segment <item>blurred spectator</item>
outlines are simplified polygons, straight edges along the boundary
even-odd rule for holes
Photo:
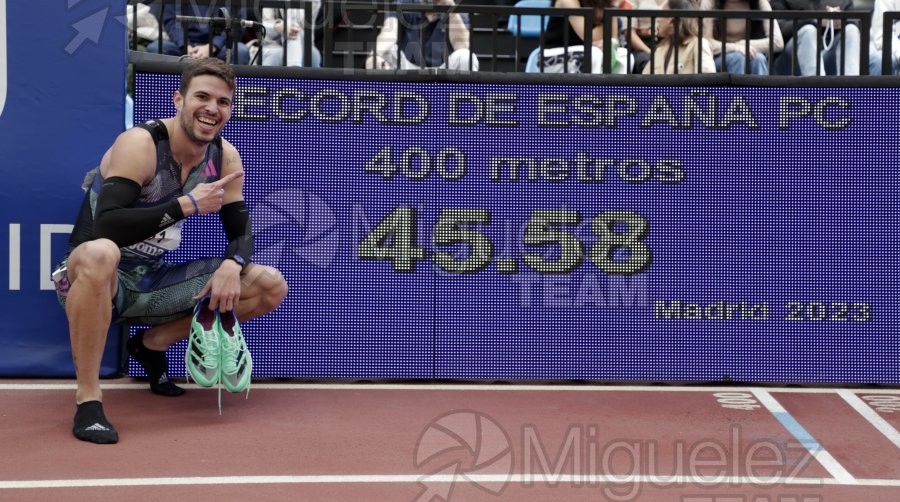
[[[716,69],[710,42],[702,37],[698,18],[684,18],[662,17],[657,20],[657,31],[659,42],[652,54],[650,62],[641,70],[645,74],[677,74],[715,73]],[[689,10],[696,9],[697,5],[690,0],[668,0],[667,7],[672,10]]]
[[[176,15],[209,17],[205,8],[189,2],[184,4],[180,4],[180,10],[177,5],[167,4],[162,5],[162,23],[169,40],[164,39],[162,45],[162,54],[176,56],[187,55],[198,59],[211,56],[226,60],[226,48],[227,30],[217,28],[218,34],[212,37],[213,54],[210,54],[210,26],[206,24],[182,23],[176,20]],[[246,45],[239,41],[237,64],[249,64],[249,51]],[[160,53],[159,40],[155,40],[147,45],[147,52]],[[244,13],[242,8],[234,15],[243,18]]]
[[[724,67],[727,72],[733,74],[745,74],[749,58],[749,74],[768,75],[770,56],[782,52],[784,43],[780,28],[777,22],[772,23],[772,54],[769,54],[770,42],[769,20],[749,18],[729,18],[711,23],[711,33],[705,34],[713,40],[712,47],[717,70],[723,70],[723,41],[725,42]],[[773,11],[769,0],[714,0],[713,9],[721,11]],[[747,40],[749,40],[749,54],[744,54],[748,49]]]
[[[570,16],[566,17],[554,16],[549,19],[544,36],[544,49],[539,66],[546,73],[581,73],[584,57],[584,42],[586,35],[584,16]],[[619,48],[618,39],[619,35],[618,22],[612,23],[612,32],[604,35],[603,30],[603,21],[606,8],[615,6],[618,0],[556,0],[554,6],[558,8],[592,8],[594,13],[593,26],[591,33],[592,52],[591,57],[591,73],[602,73],[603,51],[605,47],[612,51],[612,73],[628,73],[628,51],[624,48]]]
[[[304,9],[292,8],[263,8],[261,14],[263,24],[266,30],[266,38],[263,43],[262,64],[268,66],[282,66],[285,61],[284,49],[287,48],[286,62],[288,66],[304,66],[303,58],[305,25],[306,26]],[[321,52],[313,45],[311,57],[311,67],[321,67]],[[315,22],[322,4],[320,0],[312,2],[312,21]]]
[[[126,15],[128,26],[129,42],[134,41],[140,50],[144,50],[149,42],[158,40],[160,35],[158,22],[152,11],[150,6],[146,4],[150,0],[145,0],[145,3],[139,3],[126,6]],[[164,41],[169,37],[163,32]],[[130,42],[129,47],[133,46]]]
[[[807,19],[795,20],[779,20],[782,33],[787,41],[781,55],[776,59],[774,67],[775,73],[783,75],[799,74],[804,76],[815,75],[818,63],[821,75],[859,75],[861,38],[858,20],[851,21],[845,27],[841,20],[829,19]],[[772,0],[772,10],[807,11],[847,11],[853,9],[853,0]],[[822,54],[817,54],[818,40],[820,36],[823,49]],[[798,60],[794,61],[794,47],[796,43]],[[794,65],[798,71],[794,72]],[[795,23],[797,28],[794,33]]]
[[[384,23],[376,39],[376,47],[365,63],[366,69],[404,69],[441,68],[464,71],[477,71],[479,67],[477,56],[469,50],[470,44],[469,14],[453,12],[432,12],[390,11],[385,14]],[[428,4],[454,6],[455,0],[397,0],[397,5]]]
[[[625,35],[633,61],[632,73],[641,73],[646,63],[650,60],[652,48],[655,46],[656,33],[651,28],[653,20],[647,17],[632,18],[631,30],[625,23]],[[639,10],[660,10],[666,5],[666,0],[629,0],[633,3],[633,8]]]
[[[875,0],[871,21],[870,40],[870,74],[875,75],[882,75],[884,34],[883,17],[884,13],[890,11],[900,11],[900,0]],[[892,53],[891,57],[893,70],[894,75],[900,74],[900,21],[894,21],[891,32],[888,36],[892,37]]]

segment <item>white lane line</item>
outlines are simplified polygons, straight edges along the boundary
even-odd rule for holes
[[[900,433],[888,422],[853,392],[842,388],[838,393],[849,405],[861,415],[880,432],[885,436],[896,446],[900,449]]]
[[[698,392],[705,393],[728,392],[749,392],[749,387],[675,386],[608,385],[556,385],[552,384],[540,385],[472,384],[374,384],[340,383],[321,384],[291,383],[252,383],[252,389],[291,390],[390,390],[415,391],[488,391],[501,392],[516,391],[620,392]],[[17,391],[56,390],[76,390],[75,382],[70,383],[0,383],[0,390]],[[784,388],[773,387],[763,389],[772,392],[784,393],[835,394],[839,389],[829,388],[800,388],[796,387]],[[111,383],[101,382],[101,387],[105,390],[147,390],[147,383]],[[900,389],[855,389],[861,392],[864,391],[868,394],[885,394],[900,395]],[[194,384],[186,384],[175,382],[181,387],[198,389],[202,388]]]
[[[852,485],[857,484],[857,480],[798,422],[784,408],[766,389],[753,389],[753,393],[757,398],[775,417],[807,450],[840,484]]]
[[[141,478],[65,479],[0,481],[0,489],[82,488],[90,487],[157,486],[195,485],[298,484],[351,484],[374,483],[406,484],[461,483],[487,484],[491,483],[534,484],[578,483],[582,486],[593,484],[647,484],[664,486],[679,485],[716,485],[769,487],[774,486],[842,485],[849,484],[879,487],[900,487],[900,480],[882,479],[860,479],[850,483],[830,478],[813,478],[779,477],[775,478],[704,476],[599,475],[514,474],[510,475],[441,474],[426,475],[417,474],[413,475],[361,475],[231,476]]]

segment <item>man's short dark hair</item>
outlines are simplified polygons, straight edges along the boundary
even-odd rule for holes
[[[182,72],[181,81],[179,91],[182,95],[186,94],[192,79],[197,76],[209,75],[218,77],[225,81],[232,91],[235,89],[235,75],[232,67],[220,59],[213,57],[205,57],[207,58],[198,59],[185,66]]]

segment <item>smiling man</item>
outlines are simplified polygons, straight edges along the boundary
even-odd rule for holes
[[[70,239],[68,252],[52,275],[59,299],[67,314],[77,385],[73,434],[80,440],[103,444],[116,443],[119,435],[103,413],[99,371],[107,333],[111,322],[153,326],[127,341],[128,352],[147,372],[152,393],[177,397],[185,392],[167,379],[166,348],[189,335],[192,311],[200,298],[208,297],[209,309],[235,313],[242,322],[276,309],[287,294],[287,285],[278,270],[248,262],[253,251],[251,227],[243,197],[243,167],[237,150],[219,135],[231,115],[235,80],[231,67],[214,57],[191,62],[183,71],[180,88],[174,93],[175,117],[146,122],[121,134],[85,180],[86,195]],[[218,212],[229,244],[222,257],[200,259],[178,265],[161,260],[166,252],[179,247],[182,223],[188,216]]]

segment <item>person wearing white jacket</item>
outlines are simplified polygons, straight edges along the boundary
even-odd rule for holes
[[[304,9],[292,8],[288,9],[276,8],[262,8],[262,22],[266,30],[267,37],[263,44],[262,64],[266,66],[282,66],[284,62],[284,51],[287,47],[286,66],[302,66],[321,67],[321,55],[317,48],[313,45],[310,65],[303,62],[304,34],[306,26]],[[321,5],[321,1],[312,1],[312,21],[314,26]]]
[[[883,62],[884,38],[883,13],[890,11],[900,11],[900,0],[875,0],[871,22],[869,64],[871,75],[881,75]],[[900,21],[894,21],[892,29],[892,66],[894,75],[900,74]]]

